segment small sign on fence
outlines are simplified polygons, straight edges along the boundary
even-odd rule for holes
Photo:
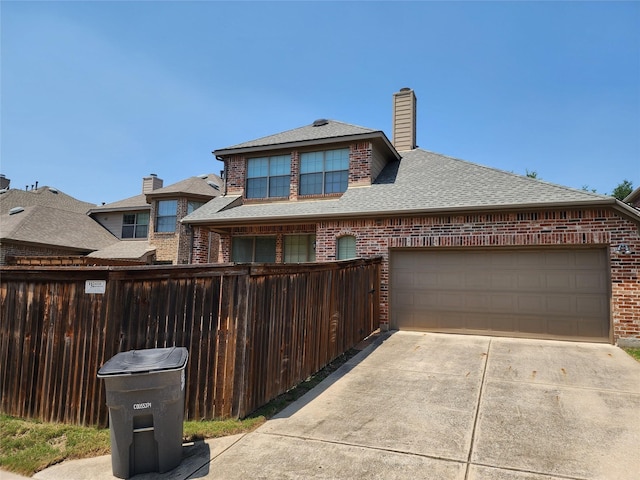
[[[85,280],[85,293],[90,294],[104,294],[106,290],[106,280]]]

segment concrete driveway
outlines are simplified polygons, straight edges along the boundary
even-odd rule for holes
[[[422,333],[396,332],[382,336],[324,381],[321,385],[254,432],[185,447],[185,461],[171,473],[138,475],[135,479],[361,479],[515,480],[594,479],[640,479],[640,364],[612,345]],[[109,456],[65,463],[36,474],[40,479],[112,479]]]

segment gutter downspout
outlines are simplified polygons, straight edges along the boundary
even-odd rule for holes
[[[227,165],[223,158],[224,157],[221,157],[216,155],[215,157],[217,160],[222,162],[224,166],[223,175],[223,196],[226,196],[227,192]]]

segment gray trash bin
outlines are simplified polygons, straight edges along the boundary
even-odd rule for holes
[[[174,347],[131,351],[118,353],[103,365],[98,372],[98,378],[105,379],[106,395],[109,417],[113,475],[120,478],[129,478],[134,475],[147,472],[167,472],[177,467],[182,459],[182,447],[185,381],[185,368],[188,358],[188,350],[183,347]]]

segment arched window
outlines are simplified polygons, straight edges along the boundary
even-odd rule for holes
[[[356,256],[356,237],[352,235],[347,235],[340,237],[337,241],[337,260],[343,260],[357,257]]]

